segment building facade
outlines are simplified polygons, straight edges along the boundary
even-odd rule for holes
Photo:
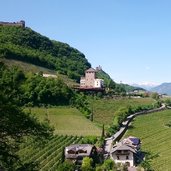
[[[90,144],[75,144],[65,147],[65,159],[68,160],[72,161],[72,162],[77,164],[81,164],[84,157],[88,157],[93,158],[97,156],[97,150],[95,146]]]
[[[114,160],[115,163],[127,164],[125,165],[129,166],[134,166],[135,164],[134,155],[136,154],[136,150],[131,147],[127,145],[121,144],[117,144],[116,147],[115,145],[111,151],[111,159]]]
[[[130,167],[135,166],[136,162],[136,158],[138,155],[140,151],[141,142],[139,138],[134,137],[130,136],[130,137],[124,139],[120,142],[115,144],[111,150],[110,155],[111,159],[114,160],[115,163],[118,163],[125,164]]]
[[[85,71],[85,77],[81,77],[80,82],[80,87],[83,88],[102,88],[104,87],[104,83],[103,79],[97,79],[96,76],[96,70],[92,68],[89,68],[89,69]]]

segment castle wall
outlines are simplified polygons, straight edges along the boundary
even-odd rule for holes
[[[2,22],[1,20],[0,25],[1,26],[16,26],[25,28],[25,21],[21,20],[20,22]]]

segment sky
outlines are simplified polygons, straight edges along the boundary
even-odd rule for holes
[[[94,68],[100,65],[104,71],[108,73],[115,82],[146,84],[159,84],[165,82],[171,82],[171,1],[169,0],[1,0],[0,21],[7,21],[14,22],[22,20],[25,20],[26,26],[31,28],[37,32],[52,39],[66,43],[82,52]]]

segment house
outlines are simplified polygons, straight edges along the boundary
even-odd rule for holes
[[[116,163],[126,164],[128,166],[135,166],[136,162],[136,158],[139,153],[140,149],[140,146],[141,142],[139,138],[134,137],[130,136],[130,137],[124,139],[120,142],[115,144],[112,148],[110,152],[110,156],[112,160]]]
[[[134,157],[137,151],[135,151],[137,150],[128,145],[121,143],[116,144],[113,148],[112,148],[110,156],[111,156],[111,159],[113,159],[115,163],[120,163],[125,164],[129,166],[134,166],[135,162]]]
[[[93,158],[97,155],[97,151],[95,146],[90,144],[75,144],[65,147],[65,158],[66,160],[70,160],[75,163],[80,164],[81,164],[84,157],[89,157]]]
[[[103,79],[97,79],[96,77],[96,73],[97,71],[93,68],[89,68],[89,69],[85,71],[85,77],[81,77],[80,82],[80,88],[88,88],[93,89],[94,87],[94,89],[98,88],[102,88],[104,87],[104,83]]]

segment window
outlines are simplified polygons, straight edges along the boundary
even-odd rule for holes
[[[120,159],[118,155],[117,158],[118,161]]]
[[[130,159],[129,158],[129,156],[126,156],[126,160]]]

